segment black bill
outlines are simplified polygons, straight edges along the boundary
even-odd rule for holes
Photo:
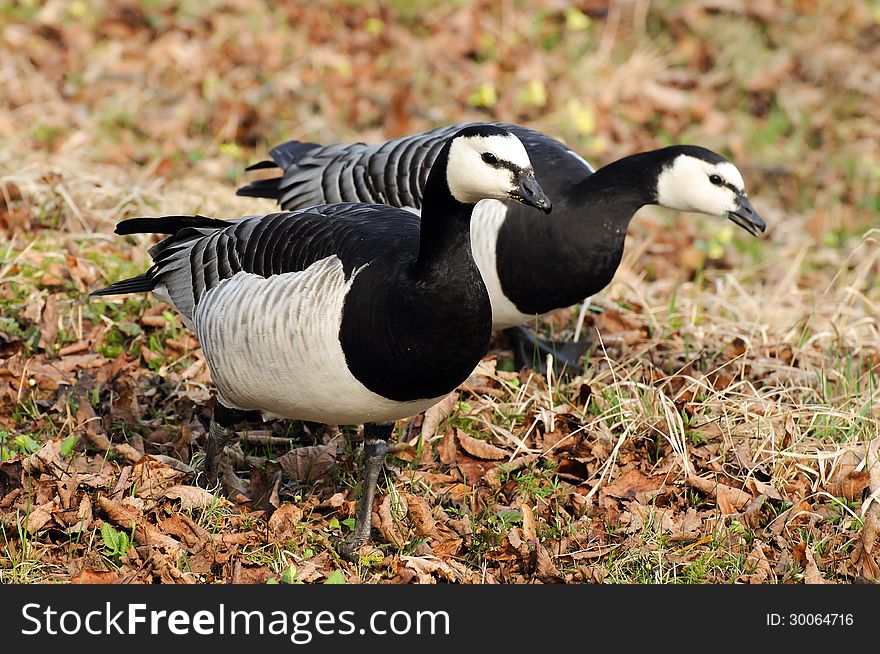
[[[766,224],[762,217],[757,213],[746,196],[742,194],[737,194],[738,208],[734,211],[730,211],[727,216],[730,220],[744,229],[754,236],[757,236],[766,230]]]
[[[549,198],[545,194],[535,178],[534,174],[526,173],[522,173],[518,175],[518,189],[509,194],[510,199],[514,200],[541,210],[548,215],[552,209],[552,204]]]

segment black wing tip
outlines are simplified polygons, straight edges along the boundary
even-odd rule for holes
[[[124,220],[116,225],[114,232],[119,235],[128,235],[141,233],[174,234],[186,228],[212,228],[219,229],[231,225],[229,221],[207,217],[199,215],[193,216],[173,216],[151,217],[141,217]]]
[[[278,164],[274,161],[269,160],[266,160],[249,165],[245,169],[245,171],[252,171],[256,170],[274,168],[279,168]]]
[[[310,151],[316,148],[322,147],[320,144],[296,140],[291,140],[274,147],[269,150],[269,155],[276,166],[285,169],[297,162],[300,158]]]
[[[236,195],[241,196],[249,197],[266,198],[276,200],[280,199],[280,183],[282,178],[278,177],[262,180],[258,180],[236,190]]]
[[[147,272],[143,274],[116,282],[101,289],[96,290],[89,293],[89,297],[95,297],[127,294],[141,292],[148,292],[153,290],[154,284],[152,277]]]

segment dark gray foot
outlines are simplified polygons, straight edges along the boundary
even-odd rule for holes
[[[388,448],[387,443],[395,426],[393,422],[385,423],[368,423],[364,425],[364,459],[362,473],[361,492],[357,506],[354,530],[350,536],[339,545],[339,552],[345,558],[351,560],[357,560],[357,551],[370,540],[371,516],[378,478],[383,469]]]
[[[531,369],[542,375],[546,375],[547,371],[546,359],[549,353],[553,358],[553,370],[557,377],[561,377],[576,374],[582,370],[581,359],[589,348],[589,342],[556,341],[539,339],[522,325],[503,330],[511,345],[514,356],[514,364],[517,370],[525,368]]]
[[[220,461],[225,447],[235,438],[236,434],[234,427],[238,423],[255,420],[260,418],[259,412],[230,409],[217,401],[212,416],[208,431],[205,448],[205,454],[204,471],[207,485],[211,487],[216,486],[219,478]]]

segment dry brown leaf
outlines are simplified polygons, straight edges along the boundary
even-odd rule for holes
[[[29,534],[34,534],[47,526],[52,521],[53,513],[57,508],[52,500],[32,509],[26,519],[27,530]]]
[[[452,392],[436,404],[425,411],[420,434],[420,438],[424,441],[429,441],[433,440],[439,425],[443,420],[451,414],[455,407],[458,397],[458,392]]]
[[[607,495],[623,499],[633,499],[638,495],[644,493],[650,493],[659,489],[663,486],[664,478],[658,476],[654,477],[650,477],[636,469],[630,469],[617,476],[612,482],[601,489]]]
[[[327,444],[295,448],[277,459],[282,468],[291,478],[308,483],[313,483],[320,480],[328,474],[335,466],[338,444],[338,437],[334,437]]]
[[[876,517],[880,516],[880,437],[876,437],[868,443],[866,454],[866,469],[869,473],[869,491],[873,499],[871,506],[867,507],[867,513],[872,514]]]
[[[111,443],[104,430],[103,425],[100,420],[96,415],[90,401],[86,396],[85,391],[80,391],[77,396],[78,405],[76,418],[77,422],[77,433],[83,433],[92,446],[100,452],[106,452],[111,448]]]
[[[199,551],[214,544],[215,538],[207,530],[196,523],[187,514],[176,513],[163,520],[158,524],[162,532],[175,537],[179,539],[195,551]]]
[[[501,474],[508,474],[528,465],[538,460],[539,454],[530,454],[518,457],[509,462],[500,464],[485,474],[484,479],[491,488],[496,489],[500,488],[501,484]]]
[[[641,331],[643,327],[642,323],[618,309],[608,307],[595,317],[595,325],[604,338],[608,335],[625,332]]]
[[[395,511],[392,508],[391,499],[391,494],[384,496],[377,513],[373,515],[373,523],[381,532],[386,542],[397,544],[405,542],[405,540],[400,534],[397,529],[395,517],[395,512],[399,519],[405,517],[408,509],[405,498],[401,496],[401,500]],[[375,522],[378,517],[378,523]]]
[[[535,517],[532,508],[527,504],[522,504],[522,529],[523,537],[528,545],[537,540],[537,533]]]
[[[119,575],[113,571],[106,571],[96,570],[89,568],[85,568],[70,579],[70,584],[109,584],[116,583],[119,579]]]
[[[507,534],[507,538],[510,545],[515,549],[519,550],[523,547],[527,548],[526,544],[522,541],[522,530],[518,527],[512,527]]]
[[[457,448],[455,444],[454,433],[454,429],[447,429],[439,446],[438,447],[438,452],[441,462],[446,465],[452,465],[456,463]]]
[[[460,430],[456,429],[456,435],[463,450],[470,455],[476,458],[487,460],[501,460],[509,457],[509,452],[490,444],[485,441],[469,436]]]
[[[543,544],[538,544],[536,551],[536,557],[535,574],[539,580],[545,583],[559,583],[563,581],[563,577],[559,570],[554,563],[547,550]]]
[[[426,500],[420,497],[407,493],[403,493],[407,507],[407,515],[417,534],[421,537],[433,537],[437,536],[437,520],[432,516],[432,511]]]
[[[47,351],[53,351],[58,332],[57,294],[53,293],[49,293],[42,311],[40,321],[40,331],[39,346]]]
[[[628,525],[626,531],[630,533],[638,533],[649,525],[653,530],[665,533],[675,533],[675,523],[672,513],[669,509],[657,507],[652,503],[647,505],[633,499],[628,505],[628,510],[621,515],[620,522]]]
[[[294,538],[296,534],[296,529],[302,518],[303,514],[302,509],[294,504],[284,503],[273,513],[269,520],[268,526],[269,534],[269,541],[278,544],[282,544]]]
[[[452,562],[445,562],[435,557],[400,556],[400,560],[404,563],[406,567],[414,571],[418,578],[419,583],[424,584],[436,584],[438,578],[451,582],[457,582],[462,580],[462,574],[452,567]]]
[[[828,483],[827,488],[828,492],[836,497],[842,497],[851,502],[861,502],[865,490],[869,488],[870,480],[870,475],[869,471],[864,469],[859,471],[852,470]]]
[[[143,454],[130,444],[124,443],[118,443],[113,446],[114,451],[131,463],[136,464],[142,459]]]
[[[145,545],[157,545],[165,548],[170,552],[179,552],[181,548],[180,543],[175,539],[164,534],[156,527],[148,522],[132,501],[136,498],[127,498],[120,500],[110,498],[103,495],[98,495],[98,505],[117,526],[125,530],[129,530],[135,525],[135,541]]]
[[[744,491],[710,480],[704,479],[696,475],[688,475],[688,483],[694,488],[706,494],[716,497],[719,509],[724,514],[733,514],[738,512],[752,500],[752,496]]]
[[[880,539],[880,522],[874,512],[869,511],[866,515],[858,540],[849,559],[863,578],[873,582],[880,581],[880,547],[878,547],[878,539]]]
[[[93,523],[93,511],[92,502],[88,494],[82,494],[79,505],[75,513],[67,520],[69,527],[65,530],[68,535],[75,535],[88,532],[91,528]],[[64,515],[69,515],[74,512],[70,511]]]
[[[73,498],[79,484],[79,474],[74,470],[71,476],[57,481],[56,486],[61,506],[64,509],[70,509],[72,506]]]
[[[38,451],[26,458],[23,462],[23,468],[32,475],[36,472],[42,472],[56,479],[66,476],[66,471],[68,467],[62,460],[60,454],[60,441],[54,440],[47,440]]]
[[[821,574],[816,563],[811,549],[807,546],[804,550],[804,553],[806,561],[804,573],[804,580],[806,584],[823,584],[827,583]]]
[[[783,501],[784,499],[783,495],[771,485],[760,481],[753,477],[749,477],[746,481],[746,485],[754,496],[765,496],[772,500],[779,501]]]
[[[772,571],[770,564],[764,552],[764,548],[763,544],[760,540],[755,539],[753,547],[746,561],[746,568],[752,571],[742,576],[741,580],[750,584],[762,584],[768,581]]]
[[[185,475],[181,472],[157,460],[151,456],[143,456],[137,455],[138,462],[133,466],[131,482],[135,487],[136,496],[142,498],[150,498],[159,499],[164,496],[167,490],[178,483]],[[120,445],[116,445],[114,449],[119,450]]]
[[[198,509],[207,508],[213,505],[217,498],[211,493],[203,489],[194,486],[184,485],[176,485],[167,489],[164,493],[164,498],[180,500],[180,508],[184,510]],[[221,497],[220,503],[224,503]]]

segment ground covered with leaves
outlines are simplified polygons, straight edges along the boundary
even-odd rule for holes
[[[0,582],[482,583],[627,582],[648,583],[876,583],[880,548],[880,390],[880,263],[876,229],[880,206],[880,10],[870,2],[753,0],[540,2],[536,0],[258,3],[244,0],[120,2],[11,0],[0,11]],[[241,433],[225,481],[232,493],[202,489],[199,471],[213,389],[198,344],[171,309],[147,296],[90,301],[88,291],[146,269],[149,237],[114,237],[113,224],[131,216],[199,213],[228,218],[274,209],[272,203],[236,197],[246,166],[282,140],[375,141],[453,121],[497,119],[530,125],[562,139],[597,166],[637,151],[679,142],[701,144],[727,154],[744,173],[753,203],[770,226],[759,240],[715,219],[644,209],[631,225],[624,261],[613,283],[586,307],[573,307],[533,325],[550,336],[591,342],[583,369],[565,378],[514,371],[502,337],[464,386],[428,413],[400,422],[373,513],[376,540],[355,563],[340,559],[335,545],[352,527],[360,440],[354,429],[280,421]]]

